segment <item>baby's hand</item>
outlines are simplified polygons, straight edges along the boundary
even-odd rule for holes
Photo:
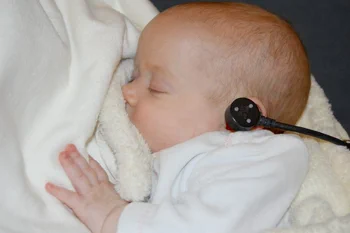
[[[112,184],[108,181],[108,176],[102,168],[93,158],[89,157],[89,163],[81,156],[74,145],[68,145],[64,151],[60,153],[59,160],[64,170],[76,191],[74,192],[50,183],[45,184],[46,190],[52,195],[72,209],[75,214],[93,233],[110,232],[116,232],[117,228],[117,223],[121,213],[124,208],[128,203],[120,198],[120,197],[114,189]]]

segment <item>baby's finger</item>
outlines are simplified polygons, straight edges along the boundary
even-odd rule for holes
[[[70,154],[76,164],[81,168],[83,172],[87,177],[91,185],[97,185],[98,183],[97,176],[95,172],[90,166],[86,160],[81,156],[75,145],[71,144],[68,144],[65,149],[65,152],[69,152],[67,153]]]
[[[47,183],[45,186],[46,191],[63,203],[73,210],[77,208],[78,208],[79,202],[79,198],[77,194],[77,193],[71,191],[61,187],[55,185],[50,183]]]
[[[70,154],[72,159],[74,160],[75,164],[77,164],[88,179],[91,185],[96,185],[99,183],[98,180],[96,172],[92,169],[89,163],[77,152],[74,152]]]
[[[75,146],[74,144],[68,144],[65,148],[65,150],[63,151],[71,153],[74,152],[78,152],[78,151]]]
[[[94,160],[90,155],[89,157],[89,161],[90,167],[94,170],[97,175],[98,181],[102,182],[107,181],[107,182],[109,181],[108,176],[104,170],[96,160]]]
[[[59,159],[62,166],[64,170],[71,182],[76,191],[80,194],[86,193],[90,191],[91,187],[90,183],[88,179],[77,164],[74,161],[71,157],[67,152],[63,152],[59,155]]]

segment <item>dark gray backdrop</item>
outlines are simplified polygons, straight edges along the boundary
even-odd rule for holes
[[[335,115],[350,134],[350,0],[244,0],[239,2],[249,3],[258,5],[281,16],[291,22],[303,41],[308,53],[311,65],[311,70],[319,84],[322,86],[331,103]],[[151,0],[160,11],[164,10],[174,5],[189,2],[199,2],[194,0]],[[210,1],[214,3],[220,1]]]

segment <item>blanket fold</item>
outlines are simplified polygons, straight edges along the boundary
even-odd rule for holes
[[[97,119],[112,78],[122,59],[134,57],[139,33],[134,25],[135,19],[133,23],[106,2],[101,1],[85,0],[30,0],[26,1],[3,1],[0,10],[0,49],[0,182],[1,186],[0,199],[0,232],[53,232],[88,232],[87,228],[74,217],[71,212],[45,191],[44,186],[48,180],[71,189],[71,185],[58,162],[58,153],[67,143],[74,143],[83,154],[87,155],[86,145],[99,162],[104,159],[97,140],[92,139]],[[112,1],[119,4],[123,1]],[[150,3],[143,1],[145,5]]]

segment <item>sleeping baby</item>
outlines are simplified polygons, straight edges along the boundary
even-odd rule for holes
[[[76,191],[70,191],[49,182],[46,186],[47,191],[70,208],[81,221],[94,233],[172,232],[176,233],[215,232],[255,233],[270,228],[288,226],[288,210],[306,175],[308,167],[308,155],[306,147],[298,136],[278,134],[259,128],[248,132],[231,132],[226,129],[224,114],[231,102],[238,97],[248,97],[258,105],[262,114],[282,122],[293,124],[298,120],[306,104],[310,87],[310,73],[307,57],[301,41],[288,23],[271,13],[252,5],[233,3],[192,3],[173,7],[155,17],[146,27],[140,37],[132,80],[121,89],[126,102],[126,109],[131,121],[139,130],[154,154],[152,191],[148,202],[126,202],[117,194],[104,171],[96,161],[91,158],[87,161],[81,156],[74,145],[68,145],[58,158]]]

